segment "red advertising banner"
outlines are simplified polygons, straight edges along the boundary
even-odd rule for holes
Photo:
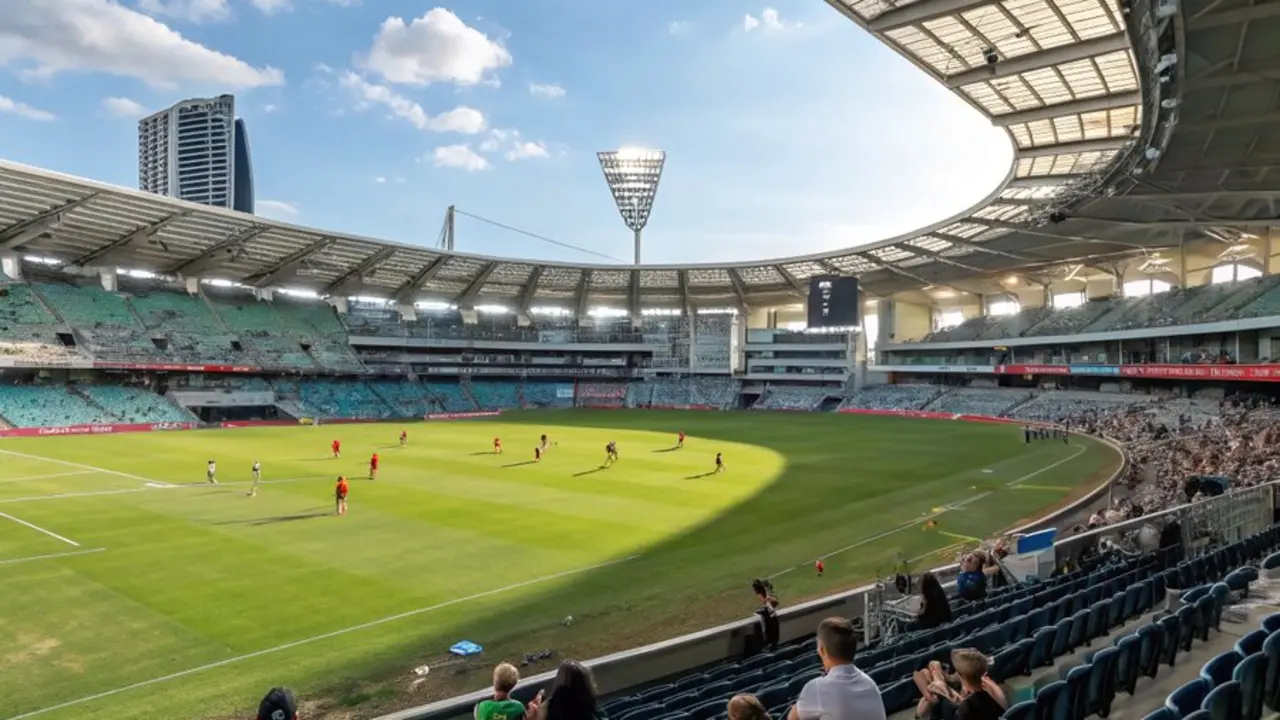
[[[958,416],[952,413],[930,412],[924,411],[902,410],[889,410],[850,408],[843,408],[837,411],[843,414],[851,414],[877,416],[891,416],[924,419],[954,419]]]
[[[424,416],[424,420],[444,420],[463,419],[500,416],[501,411],[477,411],[475,412],[434,413],[430,413]]]
[[[1119,375],[1127,377],[1162,379],[1192,379],[1273,382],[1280,382],[1280,364],[1250,365],[1230,365],[1166,364],[1164,365],[1126,365],[1119,368]]]
[[[94,435],[141,432],[188,430],[198,427],[195,423],[183,422],[163,422],[161,423],[124,424],[77,425],[58,427],[43,427],[15,428],[0,430],[0,437],[38,437]]]
[[[166,372],[198,372],[221,373],[250,373],[261,372],[261,368],[243,365],[202,364],[162,363],[135,363],[94,361],[93,369],[120,370],[132,370]]]
[[[995,374],[1032,375],[1069,375],[1071,370],[1070,366],[1064,365],[997,365],[995,368]]]

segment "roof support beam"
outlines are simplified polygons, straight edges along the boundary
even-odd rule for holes
[[[640,274],[640,270],[631,270],[629,274],[629,309],[633,323],[639,322],[641,315],[641,297]]]
[[[292,273],[308,258],[322,251],[337,242],[337,238],[325,237],[300,249],[281,259],[274,264],[258,272],[245,277],[242,282],[253,285],[260,288],[265,287]]]
[[[926,257],[930,258],[938,262],[961,268],[971,272],[982,273],[988,272],[986,270],[949,258],[932,251],[922,248],[914,246],[903,246],[914,253]]]
[[[1082,178],[1081,174],[1069,174],[1067,175],[1039,176],[1033,177],[1016,178],[1008,184],[1007,188],[1031,189],[1060,186],[1070,184]],[[1049,199],[1045,198],[1039,202],[1049,202]]]
[[[230,252],[238,249],[263,233],[267,232],[270,228],[259,225],[251,225],[231,234],[199,254],[170,266],[165,272],[169,274],[181,274],[189,276],[194,276],[200,274],[210,265],[220,260],[219,255],[224,252]]]
[[[998,127],[1008,127],[1014,125],[1052,119],[1064,116],[1108,110],[1137,105],[1141,104],[1141,92],[1134,91],[1065,102],[1038,108],[999,115],[992,118],[993,124]]]
[[[858,257],[878,268],[910,279],[923,285],[937,284],[920,276],[886,262],[865,254],[858,255]]]
[[[522,313],[528,314],[530,309],[533,298],[536,292],[537,286],[544,271],[544,266],[536,265],[533,269],[517,299],[517,310]]]
[[[1003,59],[994,64],[961,72],[947,77],[945,81],[948,86],[954,89],[975,83],[1037,70],[1117,51],[1125,50],[1130,47],[1127,36],[1122,31],[1084,41],[1060,46],[1051,49],[1034,52],[1008,59]]]
[[[0,251],[13,249],[28,242],[61,223],[63,213],[73,210],[88,202],[99,194],[95,192],[78,199],[72,200],[41,212],[32,217],[0,231]]]
[[[359,279],[395,254],[397,248],[387,247],[372,254],[351,269],[334,280],[324,288],[324,294],[332,294],[339,291],[346,292],[349,286],[356,284],[350,281]]]
[[[183,210],[146,226],[140,227],[110,242],[106,245],[83,255],[73,260],[71,264],[77,266],[84,266],[136,242],[148,240],[153,237],[161,230],[170,224],[191,214],[191,210]]]
[[[1221,88],[1240,84],[1259,83],[1280,80],[1280,66],[1274,60],[1263,63],[1242,63],[1237,70],[1213,76],[1189,78],[1182,82],[1184,92]],[[1253,6],[1253,9],[1267,6]]]
[[[583,270],[580,277],[575,298],[575,316],[579,324],[586,322],[588,317],[588,310],[590,279],[592,274],[592,270]]]
[[[1104,138],[1106,139],[1089,140],[1048,145],[1018,150],[1016,154],[1017,158],[1027,158],[1050,157],[1065,154],[1095,152],[1104,152],[1119,151],[1129,142],[1129,138]]]
[[[687,315],[692,315],[694,311],[689,292],[688,270],[677,270],[678,280],[678,288],[681,305]]]
[[[992,4],[990,0],[921,0],[904,7],[884,12],[867,23],[868,29],[878,34],[903,27],[960,13]]]
[[[792,275],[781,265],[775,265],[774,268],[784,279],[793,290],[794,294],[802,298],[807,298],[807,290],[799,280]]]
[[[984,245],[970,242],[960,237],[936,232],[931,234],[936,237],[947,241],[954,245],[971,249],[975,251],[1007,258],[1020,262],[1027,263],[1033,262],[1032,258],[1018,253],[1008,252],[992,248],[986,247]]]
[[[745,285],[742,280],[736,269],[728,267],[727,271],[734,293],[737,299],[737,308],[739,313],[746,314],[748,307],[746,296]]]
[[[1187,31],[1193,31],[1230,25],[1273,17],[1280,15],[1280,3],[1274,2],[1267,2],[1222,12],[1196,15],[1187,21]]]
[[[1147,202],[1160,203],[1174,201],[1214,200],[1231,198],[1236,199],[1257,199],[1280,198],[1280,188],[1261,188],[1257,189],[1223,190],[1219,189],[1200,191],[1139,194],[1133,194],[1104,198],[1111,200],[1129,200],[1139,202]]]
[[[461,309],[473,309],[475,300],[479,293],[488,279],[498,267],[498,262],[490,262],[482,268],[476,276],[471,280],[463,291],[452,301]]]
[[[397,288],[393,296],[396,302],[403,304],[411,303],[424,284],[432,279],[443,267],[450,256],[446,255],[440,255],[426,264],[412,277]]]

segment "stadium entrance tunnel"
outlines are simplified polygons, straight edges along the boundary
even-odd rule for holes
[[[553,651],[521,668],[526,676],[552,668],[564,657],[588,659],[747,617],[755,607],[750,580],[771,576],[784,605],[834,592],[910,564],[915,572],[938,563],[938,551],[991,533],[1062,502],[1078,487],[1093,486],[1118,463],[1112,450],[1091,441],[1025,444],[1013,426],[829,414],[577,410],[516,412],[492,419],[409,424],[409,447],[398,449],[399,425],[375,424],[5,441],[0,448],[109,470],[117,475],[67,476],[66,481],[138,486],[141,477],[175,484],[197,482],[211,451],[226,473],[262,458],[268,481],[256,498],[246,498],[244,485],[180,487],[7,505],[1,510],[79,541],[101,541],[103,553],[57,561],[59,573],[40,563],[4,567],[26,588],[21,602],[0,611],[0,622],[62,643],[47,655],[11,668],[0,681],[9,716],[73,702],[40,718],[131,717],[162,702],[186,718],[241,713],[270,684],[288,684],[305,696],[361,718],[485,687],[493,663]],[[340,520],[324,513],[335,471],[352,476],[351,513]],[[486,648],[469,662],[450,658],[446,648],[465,638]],[[131,642],[102,645],[90,629],[129,627]],[[85,631],[67,630],[59,603],[74,600]],[[77,683],[55,683],[69,657],[85,670]],[[617,440],[620,458],[612,468],[600,470],[608,442]],[[363,478],[372,451],[383,457],[378,481]],[[532,464],[533,449],[544,432],[552,444],[541,462]],[[20,483],[0,483],[0,502],[18,496]],[[72,468],[22,468],[23,476],[72,472]],[[712,475],[715,452],[723,452],[727,472]],[[342,438],[343,459],[328,457],[333,438]],[[688,435],[684,449],[673,450],[679,430]],[[817,557],[826,558],[822,577],[811,570]],[[502,438],[503,455],[491,452],[494,435]]]

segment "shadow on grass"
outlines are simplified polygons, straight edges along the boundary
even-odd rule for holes
[[[652,453],[666,453],[673,452],[682,448],[676,446],[672,446],[672,447],[653,450]]]
[[[715,470],[711,470],[703,473],[686,476],[684,479],[689,480],[700,479],[713,476],[717,474]]]
[[[973,492],[952,481],[958,468],[971,467],[1022,451],[1011,430],[998,426],[845,415],[779,413],[705,414],[671,411],[559,411],[553,416],[536,412],[504,414],[502,423],[667,432],[678,423],[689,433],[694,451],[714,454],[713,440],[755,445],[781,454],[787,460],[779,475],[753,495],[690,528],[586,572],[567,571],[559,579],[531,580],[518,592],[496,592],[459,619],[433,623],[428,630],[410,628],[363,657],[370,681],[391,684],[424,656],[424,647],[443,647],[464,636],[485,645],[484,660],[457,672],[433,674],[409,698],[398,694],[395,705],[420,704],[484,687],[494,664],[542,648],[552,648],[558,659],[521,668],[527,677],[552,668],[560,657],[587,659],[749,616],[755,606],[750,580],[806,563],[816,555],[873,537],[941,499]],[[935,551],[954,542],[952,538],[918,531],[890,535],[828,559],[824,578],[792,572],[776,583],[785,604],[851,587],[902,557]],[[1083,479],[1115,461],[1114,455],[1104,449],[1045,472],[1044,483],[1061,477]],[[975,508],[971,521],[990,524],[992,533],[1019,519],[1021,510],[996,506]],[[336,681],[328,694],[335,698],[351,695]],[[927,453],[902,453],[903,446],[938,449]],[[577,619],[570,627],[561,623],[567,614]],[[886,447],[879,455],[867,450]]]
[[[286,515],[236,520],[221,521],[213,524],[218,525],[241,525],[253,527],[300,521],[332,516],[333,513],[321,508],[315,508],[308,512]]]
[[[573,474],[573,477],[580,477],[589,475],[601,472],[607,469],[604,465],[596,468],[579,472]]]
[[[473,452],[468,454],[474,457],[479,456],[494,455],[498,454],[491,451],[481,451],[477,452]]]
[[[532,460],[510,463],[500,466],[504,468],[509,468],[525,466],[534,464],[538,461]]]

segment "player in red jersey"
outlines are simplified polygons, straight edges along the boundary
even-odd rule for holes
[[[372,453],[369,464],[369,480],[376,480],[376,478],[379,466],[379,457],[377,453]]]
[[[345,515],[347,508],[347,498],[349,490],[347,479],[343,476],[339,476],[335,488],[336,515],[340,516]]]
[[[493,450],[494,454],[502,454],[502,449],[500,437],[495,436],[493,439]]]
[[[341,443],[338,439],[334,439],[331,444],[332,453],[334,458],[337,459],[341,457]]]
[[[678,432],[677,445],[677,449],[683,448],[686,436],[684,431]]]
[[[400,438],[400,447],[403,448],[407,446],[407,431],[401,431]]]

